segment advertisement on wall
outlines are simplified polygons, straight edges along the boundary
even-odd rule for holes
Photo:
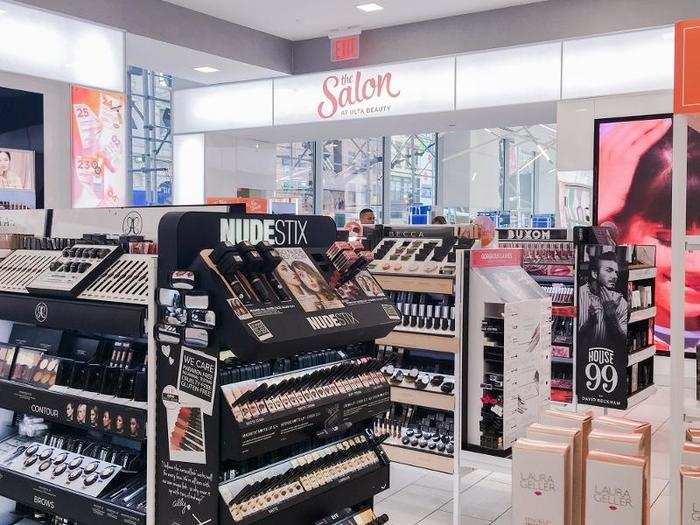
[[[29,208],[35,208],[36,204],[35,185],[35,155],[34,151],[0,148],[0,201],[11,203]]]
[[[670,115],[647,116],[597,120],[595,126],[595,224],[612,226],[619,244],[655,245],[657,257],[656,299],[657,311],[655,335],[657,350],[668,350],[670,341],[671,256],[671,181],[672,151],[672,119]],[[700,341],[700,252],[691,252],[686,255],[686,349],[693,349]],[[700,132],[689,127],[688,138],[687,230],[689,234],[700,235]]]
[[[627,247],[595,245],[585,245],[580,255],[577,278],[578,290],[578,319],[576,365],[576,393],[579,402],[588,405],[623,409],[627,408],[627,378],[626,370],[628,362],[627,339],[627,330],[630,314],[628,283]]]
[[[119,93],[72,85],[71,91],[72,203],[73,208],[104,207],[126,206],[125,127],[125,96]]]
[[[274,120],[276,125],[293,124],[305,122],[323,122],[454,110],[455,75],[454,58],[441,58],[416,62],[386,65],[275,79],[274,88]]]

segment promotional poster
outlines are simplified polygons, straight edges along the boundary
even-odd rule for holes
[[[630,311],[628,280],[627,247],[586,245],[580,255],[578,273],[578,322],[576,362],[576,392],[579,402],[587,405],[623,409],[627,407],[627,378],[626,370],[628,361],[627,334]]]
[[[596,225],[612,225],[619,244],[655,245],[657,249],[656,303],[658,308],[656,320],[656,344],[658,350],[668,350],[670,341],[671,211],[672,121],[670,114],[634,118],[596,120],[596,157],[595,186],[597,210]],[[686,345],[686,349],[693,349],[700,341],[700,251],[686,254]],[[689,127],[687,202],[687,234],[700,234],[700,132]]]
[[[125,127],[125,98],[124,94],[72,85],[71,91],[72,203],[73,208],[102,207],[126,206]]]
[[[27,208],[36,208],[35,182],[35,155],[34,151],[11,149],[0,147],[0,200],[8,202],[20,204]]]

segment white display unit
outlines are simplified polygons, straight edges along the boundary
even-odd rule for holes
[[[466,433],[468,449],[499,455],[507,455],[512,444],[524,434],[528,425],[537,421],[540,411],[548,406],[550,395],[551,353],[551,299],[521,267],[521,250],[472,250],[469,289],[469,319],[468,323],[469,343],[467,362]],[[493,442],[497,432],[484,431],[483,414],[489,410],[503,419],[501,442]],[[493,398],[502,398],[502,403],[491,405],[481,402],[489,393]],[[493,258],[498,251],[512,256],[501,257],[499,265],[493,265]],[[502,334],[497,334],[497,327],[502,326]],[[489,266],[480,266],[485,260]],[[502,390],[497,389],[500,382]]]

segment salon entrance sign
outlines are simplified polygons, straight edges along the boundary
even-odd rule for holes
[[[309,122],[327,122],[454,110],[455,76],[453,58],[440,58],[415,62],[384,65],[327,72],[316,74],[274,79],[274,120],[276,125],[295,124]]]
[[[674,113],[700,113],[700,19],[677,21],[675,31],[675,68]]]

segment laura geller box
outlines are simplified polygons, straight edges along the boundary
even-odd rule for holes
[[[513,525],[571,525],[571,445],[560,443],[550,443],[528,439],[520,439],[512,446],[513,458],[513,482],[512,487],[513,509]]]
[[[625,525],[640,525],[644,518],[644,509],[645,477],[646,460],[642,458],[619,455],[595,451],[591,451],[588,456],[587,463],[586,492],[586,525],[600,525],[604,524]]]

